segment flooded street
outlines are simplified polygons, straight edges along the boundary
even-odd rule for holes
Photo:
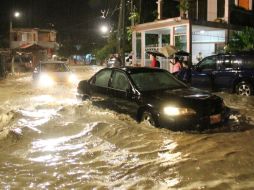
[[[34,85],[30,74],[14,77],[0,82],[0,189],[127,189],[187,189],[254,189],[254,97],[243,97],[232,94],[218,93],[218,95],[224,98],[226,105],[232,109],[229,124],[219,129],[202,132],[173,132],[169,130],[155,128],[144,123],[140,124],[128,116],[120,114],[93,106],[90,101],[81,102],[76,99],[76,86],[66,86],[60,85],[54,88],[42,89]],[[96,66],[73,67],[79,79],[87,79],[100,68]]]

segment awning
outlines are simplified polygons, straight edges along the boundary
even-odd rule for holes
[[[26,44],[24,44],[20,46],[17,48],[15,49],[29,50],[41,50],[46,48],[43,48],[43,47],[33,43],[32,44],[30,43]]]

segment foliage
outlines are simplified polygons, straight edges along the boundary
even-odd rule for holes
[[[134,25],[139,22],[140,18],[140,14],[136,11],[132,11],[134,12],[130,12],[130,15],[128,19],[131,21],[132,19],[134,23]]]
[[[136,11],[132,11],[134,12],[130,12],[130,16],[128,18],[129,21],[132,21],[133,19],[133,24],[135,25],[139,22],[140,18],[140,14]],[[128,26],[130,27],[127,27],[127,39],[130,43],[132,36],[132,26]]]
[[[247,27],[243,29],[245,30],[239,31],[234,31],[230,40],[226,48],[226,51],[245,51],[254,50],[254,28],[248,27]]]
[[[190,5],[188,0],[180,0],[180,5],[179,6],[180,10],[182,10],[185,14],[187,10],[188,12]]]
[[[116,53],[117,41],[116,37],[112,35],[113,36],[110,36],[106,45],[102,48],[98,50],[95,50],[94,55],[95,53],[96,59],[97,59],[101,61],[105,60],[110,54]]]

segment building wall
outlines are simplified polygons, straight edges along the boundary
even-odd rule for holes
[[[223,19],[228,22],[228,10],[231,3],[230,2],[234,3],[237,6],[243,8],[247,10],[252,10],[253,4],[253,0],[192,0],[191,2],[190,0],[189,18],[193,20],[204,21],[209,21],[213,22],[214,21],[218,18]]]
[[[10,45],[11,49],[14,49],[26,44],[33,44],[35,43],[43,47],[48,48],[53,48],[54,50],[56,43],[56,32],[52,31],[42,31],[35,29],[16,29],[11,31],[10,41]]]

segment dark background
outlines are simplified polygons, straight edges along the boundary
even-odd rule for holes
[[[100,33],[99,26],[103,23],[109,23],[115,31],[117,28],[118,17],[120,0],[1,0],[0,17],[0,47],[8,47],[9,31],[9,26],[11,14],[17,9],[22,15],[19,19],[13,18],[13,27],[28,28],[55,29],[57,32],[57,41],[60,43],[67,44],[73,47],[76,43],[82,45],[81,51],[86,51],[93,46],[99,47],[106,41]],[[134,0],[135,5],[140,12],[140,22],[142,23],[152,21],[156,19],[157,6],[156,1],[158,0]],[[164,10],[163,14],[165,18],[168,17],[177,16],[178,13],[177,2],[173,0],[164,1]],[[106,19],[102,18],[101,10],[106,10],[108,13]],[[168,11],[170,6],[173,6],[175,11]],[[128,18],[127,14],[126,18]]]

